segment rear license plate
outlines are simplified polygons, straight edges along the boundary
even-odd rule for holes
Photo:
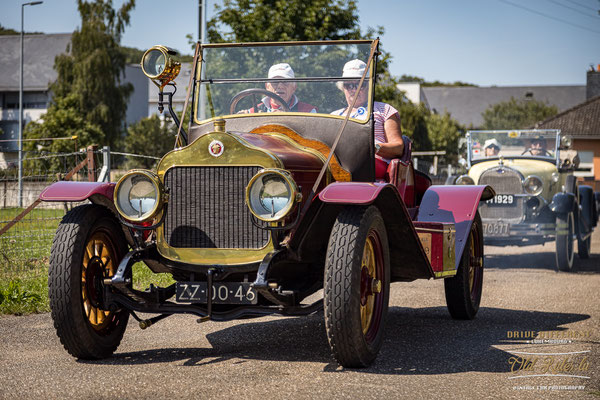
[[[220,282],[212,284],[212,298],[213,304],[257,304],[257,296],[256,292],[251,286],[251,282]],[[192,302],[207,303],[207,282],[177,282],[176,289],[176,301],[181,302]]]
[[[492,223],[483,223],[483,231],[484,235],[489,236],[508,236],[510,231],[509,230],[509,224],[501,222],[496,222]]]
[[[497,195],[490,199],[486,201],[486,204],[490,206],[514,206],[516,205],[515,196],[511,194],[497,194]]]

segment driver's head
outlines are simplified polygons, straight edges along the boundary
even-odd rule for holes
[[[366,104],[368,97],[368,86],[364,80],[360,92],[357,92],[358,86],[367,66],[366,63],[359,59],[355,59],[346,63],[343,68],[342,77],[347,78],[356,78],[356,80],[348,81],[340,81],[336,84],[338,88],[343,91],[348,105],[351,105],[355,96],[358,96],[354,107],[364,106]]]
[[[297,86],[295,82],[276,82],[268,82],[264,85],[267,90],[277,94],[289,104]],[[295,78],[294,71],[288,63],[281,63],[271,66],[268,72],[268,79],[279,78],[286,78],[291,79]]]
[[[531,154],[534,155],[538,155],[542,156],[545,155],[546,151],[546,141],[542,136],[538,136],[532,140],[531,147]]]

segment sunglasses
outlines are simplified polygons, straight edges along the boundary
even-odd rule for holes
[[[356,90],[358,87],[358,83],[344,83],[343,85],[344,89],[349,90]]]

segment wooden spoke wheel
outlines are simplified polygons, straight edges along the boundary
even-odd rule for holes
[[[95,359],[108,357],[116,350],[123,336],[129,316],[129,311],[121,309],[108,310],[103,301],[103,280],[114,275],[127,250],[127,243],[121,227],[108,209],[97,205],[84,205],[75,208],[67,213],[59,225],[52,245],[49,270],[49,293],[51,313],[57,333],[65,349],[75,357],[85,359]]]
[[[327,252],[324,281],[324,302],[326,329],[329,343],[334,357],[342,366],[354,368],[368,366],[374,361],[382,344],[389,299],[390,275],[389,250],[384,222],[378,209],[373,206],[367,208],[363,207],[347,207],[338,216],[331,233]]]

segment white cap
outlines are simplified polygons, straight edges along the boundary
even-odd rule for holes
[[[497,147],[499,150],[501,147],[501,146],[498,141],[494,138],[493,139],[489,139],[484,142],[484,149],[493,146]]]
[[[279,63],[281,64],[276,64],[270,67],[268,74],[269,79],[277,77],[280,78],[295,78],[294,71],[288,63]]]
[[[343,68],[343,77],[361,78],[364,72],[366,67],[366,63],[360,60],[355,59],[346,63]]]

